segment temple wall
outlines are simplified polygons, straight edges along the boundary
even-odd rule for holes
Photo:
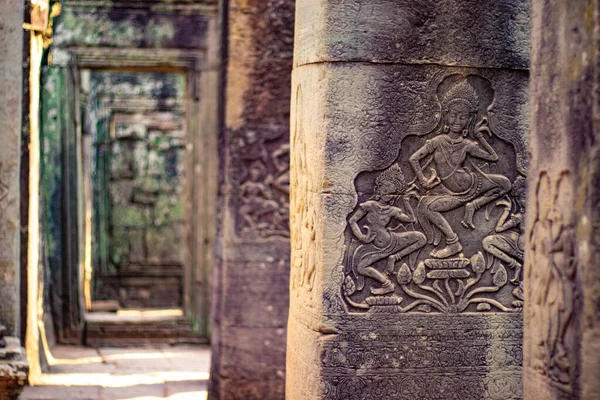
[[[289,247],[288,209],[289,175],[289,128],[290,76],[292,65],[294,1],[230,0],[223,3],[223,55],[222,124],[220,142],[220,218],[214,286],[211,383],[209,393],[211,399],[277,400],[284,398],[286,324],[288,305]]]

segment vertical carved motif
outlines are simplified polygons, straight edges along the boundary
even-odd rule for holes
[[[400,155],[392,165],[381,171],[364,171],[356,180],[359,203],[348,219],[344,264],[345,276],[342,291],[347,304],[353,309],[395,312],[431,312],[450,313],[495,311],[520,312],[524,303],[521,277],[524,249],[525,178],[523,167],[516,164],[523,159],[521,143],[514,143],[515,133],[495,129],[501,116],[490,116],[495,95],[491,82],[481,76],[453,74],[443,79],[435,91],[441,111],[436,128],[432,131],[408,136],[402,141]]]
[[[240,235],[247,238],[289,237],[289,165],[290,149],[283,136],[279,136],[269,139],[257,139],[247,138],[248,144],[247,153],[243,156],[244,162],[244,169],[238,195],[239,201],[237,220],[237,228]]]
[[[7,208],[8,196],[10,188],[7,183],[11,177],[11,173],[10,169],[6,167],[7,166],[0,161],[0,238],[5,238],[8,233],[6,231],[6,215],[5,211]]]
[[[297,296],[301,293],[299,289],[303,288],[310,293],[313,289],[316,269],[315,258],[315,223],[316,217],[314,208],[310,198],[308,184],[310,180],[307,161],[307,146],[302,128],[302,87],[298,85],[296,93],[296,122],[292,134],[293,157],[291,161],[293,167],[291,176],[293,192],[291,198],[291,211],[290,215],[292,251],[292,271],[291,282],[292,288]]]
[[[532,368],[566,391],[572,390],[573,378],[576,372],[571,343],[574,338],[573,325],[573,314],[575,303],[575,283],[577,264],[574,225],[572,218],[574,188],[570,172],[565,170],[554,177],[546,171],[540,172],[535,189],[534,220],[529,232],[529,243],[527,267],[527,277],[531,286],[530,329],[536,330],[531,345],[529,362]]]

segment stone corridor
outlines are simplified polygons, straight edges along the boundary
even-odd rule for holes
[[[95,348],[68,346],[56,346],[51,351],[52,355],[49,359],[49,372],[42,375],[39,386],[25,388],[20,400],[146,400],[161,399],[184,400],[206,400],[210,361],[210,348],[206,346],[180,345],[182,346],[164,346],[156,348]]]

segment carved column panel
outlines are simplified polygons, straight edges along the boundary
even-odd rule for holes
[[[279,400],[284,397],[286,328],[288,305],[289,259],[289,114],[293,42],[294,0],[230,0],[224,2],[226,31],[223,36],[226,55],[223,68],[224,78],[223,107],[224,115],[220,158],[221,162],[219,242],[214,279],[211,383],[209,393],[210,399]]]
[[[286,397],[294,399],[428,399],[521,399],[522,331],[525,193],[527,173],[529,1],[374,1],[302,0],[297,3],[295,61],[293,77],[291,136],[291,218],[292,265]]]
[[[598,69],[599,11],[597,2],[536,0],[532,4],[532,80],[531,84],[532,124],[530,145],[531,165],[529,173],[527,239],[525,330],[524,390],[526,399],[600,399],[600,326],[598,319],[600,264],[599,236],[598,231],[600,216],[598,125]]]
[[[0,151],[0,398],[6,399],[16,398],[27,379],[28,368],[19,342],[20,318],[20,283],[19,200],[20,196],[19,185],[19,167],[20,157],[22,84],[23,2],[16,0],[0,0],[0,88],[0,136],[2,140]]]

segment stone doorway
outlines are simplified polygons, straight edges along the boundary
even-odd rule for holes
[[[92,229],[91,242],[92,252],[91,303],[115,303],[120,308],[181,308],[186,246],[184,235],[184,194],[186,179],[184,150],[186,137],[185,116],[185,79],[181,74],[166,73],[92,71],[83,74],[89,82],[89,93],[81,93],[85,98],[84,112],[91,129],[91,138],[83,140],[90,146],[83,152],[90,155],[83,163],[91,166],[84,179],[91,182],[91,202],[86,204],[86,208],[91,208]]]
[[[44,71],[44,92],[42,98],[43,138],[51,143],[44,157],[45,179],[49,182],[46,198],[48,255],[57,266],[53,273],[53,314],[58,342],[96,346],[153,344],[176,343],[206,343],[208,339],[209,302],[210,246],[204,221],[213,203],[205,200],[211,180],[206,174],[199,177],[200,166],[207,162],[207,131],[199,129],[200,94],[195,57],[185,58],[180,67],[165,65],[137,69],[134,65],[147,56],[146,64],[154,62],[154,55],[139,52],[130,61],[131,53],[106,64],[106,58],[96,60],[97,49],[90,55],[83,53],[71,67],[53,66]],[[56,164],[62,165],[55,175],[52,171]],[[62,203],[60,211],[53,209],[57,203]],[[172,62],[179,63],[177,55]]]
[[[188,140],[186,117],[186,75],[172,72],[80,70],[79,92],[82,114],[83,198],[86,230],[84,235],[84,269],[83,292],[87,310],[85,339],[91,345],[134,343],[141,337],[151,340],[179,340],[181,335],[188,341],[194,338],[189,321],[184,316],[185,279],[190,279],[190,219],[185,217],[189,210],[189,164],[185,150]]]

